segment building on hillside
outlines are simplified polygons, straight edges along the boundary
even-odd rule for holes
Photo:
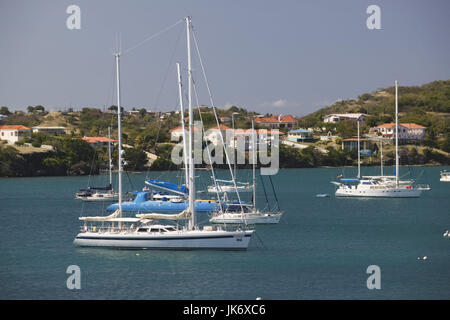
[[[341,121],[348,120],[357,120],[360,122],[364,122],[365,120],[368,116],[367,114],[359,113],[347,113],[345,114],[330,114],[325,116],[323,121],[326,123],[337,123]]]
[[[1,125],[0,128],[0,140],[7,141],[8,144],[13,144],[27,137],[31,136],[31,129],[25,126],[21,125]]]
[[[218,128],[218,126],[208,129],[205,129],[205,135],[207,140],[211,142],[215,146],[221,144],[221,139],[220,134],[221,132],[225,143],[226,143],[226,140],[227,134],[231,134],[233,130],[229,127],[223,124],[220,124]]]
[[[290,115],[273,115],[269,117],[258,117],[254,120],[256,124],[273,129],[288,128],[292,128],[297,125],[298,121],[297,119]]]
[[[342,140],[342,144],[341,146],[342,150],[357,150],[358,146],[358,138],[347,138],[349,139],[344,139]],[[361,138],[360,141],[360,150],[361,154],[370,155],[372,154],[371,149],[371,142],[367,139]]]
[[[66,133],[66,129],[65,127],[53,126],[55,127],[34,126],[36,127],[32,127],[33,134],[34,133],[42,133],[50,135],[65,135]]]
[[[109,141],[113,147],[118,141],[119,140],[109,139],[106,137],[86,137],[86,136],[81,139],[89,143],[92,147],[96,147],[107,146],[108,144]]]
[[[229,136],[227,138],[229,148],[239,149],[242,151],[249,151],[252,144],[252,129],[235,129],[233,133],[233,130],[228,131]],[[262,148],[261,144],[267,145],[267,147],[271,146],[277,135],[280,140],[280,136],[285,134],[279,130],[255,129],[255,142],[259,145],[258,149]]]
[[[0,121],[5,120],[9,117],[6,115],[0,115]]]
[[[231,117],[226,116],[222,116],[220,117],[219,118],[220,122],[224,123],[225,122],[230,122],[232,120]]]
[[[399,123],[398,129],[399,131],[399,140],[414,140],[419,141],[425,139],[425,133],[426,127],[413,123]],[[371,129],[374,131],[377,132],[384,138],[395,139],[395,123],[386,123],[388,124],[383,124]]]
[[[170,130],[171,137],[171,141],[178,142],[178,141],[182,141],[183,133],[182,127],[180,126],[177,127]],[[189,135],[189,131],[188,126],[185,126],[186,135]],[[194,127],[194,134],[197,130],[197,127]]]
[[[301,129],[292,130],[288,131],[288,138],[286,138],[290,141],[296,142],[313,141],[314,139],[313,134],[313,130],[309,129],[305,129],[299,128]]]

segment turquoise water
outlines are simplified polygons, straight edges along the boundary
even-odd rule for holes
[[[127,251],[74,247],[72,242],[80,227],[78,216],[92,212],[97,215],[102,211],[102,204],[84,204],[72,198],[76,190],[87,186],[89,177],[60,177],[0,179],[0,299],[254,299],[259,296],[265,299],[450,299],[450,238],[442,238],[444,231],[450,228],[450,183],[439,182],[439,172],[443,167],[425,168],[425,175],[433,189],[417,199],[337,199],[333,196],[334,188],[329,182],[341,172],[337,169],[284,169],[273,177],[281,207],[286,212],[279,225],[256,226],[258,236],[254,237],[247,252],[210,251]],[[378,265],[381,270],[381,290],[368,290],[366,286],[367,275],[366,270],[369,265]],[[81,270],[81,290],[69,290],[66,286],[68,265],[78,265]],[[135,188],[142,188],[146,174],[129,174],[130,180]],[[162,175],[158,172],[151,177],[178,180],[180,173],[173,172]],[[210,173],[198,172],[202,179],[199,184],[204,184]],[[332,193],[330,198],[315,198],[317,193]],[[103,185],[107,177],[91,177],[93,183],[103,180]],[[265,206],[261,188],[258,194],[260,205]],[[249,177],[250,171],[240,171],[241,178]],[[346,169],[346,175],[354,174],[355,169]],[[377,174],[369,169],[363,174]],[[208,216],[202,216],[199,220],[206,221]],[[127,189],[131,185],[125,177]],[[417,260],[426,255],[428,260]]]

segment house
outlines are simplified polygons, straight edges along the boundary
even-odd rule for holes
[[[21,125],[3,125],[1,126],[0,127],[0,140],[7,141],[8,144],[13,144],[18,141],[22,140],[23,138],[31,136],[31,129],[25,126]]]
[[[235,129],[233,135],[233,130],[227,132],[231,135],[229,138],[227,136],[228,146],[231,148],[242,148],[246,151],[250,150],[250,147],[252,143],[252,129]],[[255,137],[256,142],[258,145],[263,144],[270,146],[274,140],[276,135],[280,136],[285,134],[278,130],[256,129],[255,128],[254,132],[256,136]]]
[[[231,117],[226,116],[222,116],[218,118],[221,120],[219,121],[223,123],[224,122],[230,122],[232,120]]]
[[[313,131],[310,129],[305,129],[299,128],[301,129],[292,130],[288,131],[288,138],[286,138],[290,141],[296,142],[303,141],[311,141],[314,139],[313,136]]]
[[[413,123],[399,123],[398,127],[399,135],[399,140],[423,140],[425,137],[425,133],[426,127]],[[373,131],[377,132],[385,138],[391,139],[395,139],[395,123],[386,123],[373,128],[372,127]]]
[[[367,114],[359,113],[348,113],[344,114],[330,114],[325,116],[323,121],[326,123],[337,123],[344,120],[357,120],[360,122],[364,122],[365,120],[368,116]]]
[[[269,117],[258,117],[254,120],[256,124],[273,129],[278,128],[292,128],[297,125],[298,121],[293,116],[289,115],[284,116],[282,115],[273,115]]]
[[[84,137],[81,139],[89,143],[92,147],[96,147],[107,146],[109,141],[113,146],[116,142],[117,143],[118,140],[109,139],[106,137]]]
[[[358,138],[350,138],[348,139],[344,139],[342,140],[342,144],[341,146],[342,150],[353,150],[358,148]],[[360,149],[361,151],[370,149],[370,143],[368,139],[361,138],[360,141]]]
[[[51,127],[35,126],[37,127],[32,127],[33,134],[34,133],[42,133],[50,135],[65,135],[66,133],[66,128],[64,127]]]
[[[181,141],[183,136],[183,131],[181,126],[179,126],[170,130],[171,136],[171,141]],[[185,126],[186,135],[189,135],[189,131],[188,126]],[[194,127],[194,133],[197,132],[197,127]]]
[[[0,121],[5,120],[6,120],[8,116],[6,115],[1,115],[0,113]]]
[[[221,125],[205,130],[206,139],[212,142],[213,145],[217,145],[221,143],[220,133],[222,133],[223,138],[225,143],[227,133],[231,134],[232,130],[233,129],[223,124],[219,124]]]

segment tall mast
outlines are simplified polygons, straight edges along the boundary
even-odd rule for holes
[[[117,95],[117,108],[118,130],[118,172],[119,170],[118,178],[118,182],[119,204],[119,217],[122,217],[122,170],[123,172],[122,165],[122,145],[121,122],[121,117],[120,94],[120,74],[119,61],[120,53],[115,53],[116,69],[116,73]],[[119,227],[121,224],[119,221]]]
[[[380,163],[381,167],[380,165],[381,176],[383,176],[384,175],[383,170],[383,153],[382,144],[382,140],[380,140]]]
[[[256,204],[256,143],[255,136],[254,123],[254,119],[252,119],[252,158],[253,166],[252,164],[253,176],[253,211],[255,212],[257,211]]]
[[[183,135],[183,151],[185,170],[185,185],[187,186],[189,182],[189,177],[188,152],[185,125],[184,111],[182,95],[182,84],[181,80],[180,63],[176,63],[177,66],[178,82],[179,100],[180,104],[181,120],[181,124]]]
[[[395,155],[396,166],[395,171],[396,175],[395,180],[396,178],[396,186],[398,189],[399,183],[399,165],[398,146],[398,83],[396,79],[395,81],[395,146],[396,150]]]
[[[109,168],[109,177],[110,187],[112,187],[112,167],[111,150],[111,127],[108,127],[108,150]]]
[[[190,29],[190,17],[186,17],[187,43],[188,69],[188,100],[189,122],[189,144],[188,148],[189,160],[189,209],[191,216],[189,223],[189,229],[193,230],[196,223],[195,214],[195,170],[194,165],[193,142],[193,122],[192,99],[192,79],[191,56],[191,47],[190,40],[191,42]]]
[[[357,145],[358,155],[358,170],[357,177],[359,178],[361,177],[360,172],[360,128],[359,119],[357,119],[357,134],[358,136],[357,141],[358,147]]]

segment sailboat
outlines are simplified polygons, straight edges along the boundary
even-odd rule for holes
[[[440,181],[443,182],[450,182],[450,172],[445,170],[444,170],[440,172]]]
[[[217,193],[221,194],[226,193],[230,193],[235,191],[240,192],[252,192],[253,188],[249,182],[242,182],[236,181],[236,186],[233,180],[227,180],[215,179],[215,184],[207,187],[207,191],[210,193]],[[234,120],[234,115],[239,114],[234,112],[232,115],[232,119],[233,145],[233,153],[234,175],[235,179],[237,179],[236,169],[237,167],[237,161],[235,153],[236,153],[236,138]]]
[[[388,176],[381,176],[361,177],[360,172],[360,155],[359,132],[359,121],[358,124],[358,175],[356,179],[342,179],[338,182],[333,181],[332,183],[338,186],[335,195],[338,197],[384,197],[409,198],[420,197],[423,188],[414,185],[413,181],[400,180],[399,175],[398,133],[398,82],[395,80],[395,164],[395,176],[393,179]],[[356,185],[349,184],[347,183],[356,182]]]
[[[262,212],[257,209],[256,202],[256,143],[254,127],[254,122],[252,119],[252,160],[253,182],[252,191],[253,189],[253,207],[239,203],[241,204],[234,204],[235,210],[223,210],[214,212],[210,222],[214,223],[237,224],[278,224],[283,213],[282,211],[266,212]],[[229,206],[229,209],[233,209],[233,206]],[[240,192],[237,189],[236,192]]]
[[[111,149],[111,136],[110,127],[108,127],[108,152],[109,164],[108,162],[109,170],[109,184],[105,187],[90,187],[87,189],[81,189],[75,194],[75,198],[85,201],[117,201],[119,196],[118,193],[113,190],[112,185],[112,170],[113,164],[112,166]],[[108,191],[106,192],[99,192],[101,191]]]
[[[122,216],[122,164],[120,94],[119,67],[119,53],[115,53],[117,87],[119,147],[119,208],[109,216],[91,217],[79,217],[84,223],[82,230],[74,240],[74,245],[88,247],[97,247],[147,249],[183,249],[187,250],[200,249],[241,250],[247,249],[254,230],[243,230],[239,228],[234,231],[229,231],[213,226],[204,226],[201,230],[197,223],[195,207],[195,170],[193,152],[193,135],[192,131],[193,121],[191,92],[192,76],[190,46],[191,18],[186,16],[188,59],[188,68],[189,88],[188,92],[189,108],[189,136],[188,143],[187,158],[189,162],[188,171],[189,207],[177,214],[159,214],[155,213],[143,214],[137,214],[136,217],[128,218]],[[159,219],[180,221],[188,219],[188,225],[182,228],[177,225],[163,225],[155,222]],[[101,223],[101,227],[89,226],[89,222]],[[109,224],[105,228],[104,223]],[[126,223],[131,223],[130,227]]]

